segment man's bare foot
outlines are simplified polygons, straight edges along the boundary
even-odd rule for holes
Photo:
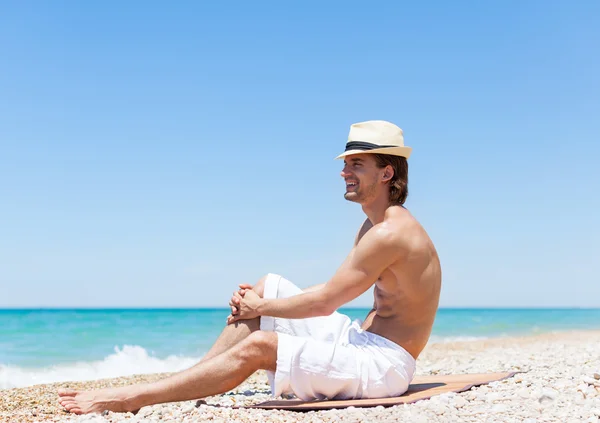
[[[101,413],[106,410],[116,412],[138,412],[141,406],[135,399],[138,391],[132,387],[122,387],[120,388],[112,388],[90,391],[79,391],[67,389],[62,389],[58,391],[60,405],[70,412],[76,414]]]

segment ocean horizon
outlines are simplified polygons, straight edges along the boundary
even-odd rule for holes
[[[182,370],[194,364],[207,352],[222,331],[229,308],[99,308],[15,308],[0,308],[0,389],[71,380],[89,380],[146,373],[172,372]],[[570,307],[530,307],[526,308],[510,307],[440,307],[432,331],[430,343],[473,340],[509,336],[526,336],[559,331],[600,329],[600,308]],[[338,310],[353,319],[362,320],[370,309],[345,307]]]

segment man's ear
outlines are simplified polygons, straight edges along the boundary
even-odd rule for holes
[[[391,180],[394,175],[394,171],[392,166],[391,165],[387,165],[384,169],[384,172],[382,178],[382,182],[387,182]]]

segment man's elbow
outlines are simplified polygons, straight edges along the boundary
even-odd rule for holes
[[[329,301],[323,301],[318,304],[317,308],[318,316],[328,316],[334,313],[337,309],[337,305]]]
[[[310,302],[311,314],[313,314],[317,317],[328,316],[335,312],[338,306],[337,302],[335,300],[335,296],[332,301],[333,295],[328,291],[326,285],[322,288],[309,294],[306,294],[312,297]]]

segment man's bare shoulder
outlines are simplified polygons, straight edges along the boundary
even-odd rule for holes
[[[433,247],[433,244],[424,228],[412,214],[406,209],[402,207],[391,207],[387,209],[382,226],[390,239],[399,247],[413,252],[421,250],[427,250]]]
[[[406,246],[406,234],[410,229],[413,224],[410,216],[403,213],[391,212],[390,214],[387,210],[383,221],[374,225],[368,219],[361,229],[362,235],[366,235],[364,240],[371,246],[381,249],[399,250]]]
[[[379,249],[382,251],[395,251],[395,253],[400,255],[411,254],[422,252],[430,253],[435,251],[433,244],[423,227],[411,213],[403,207],[394,206],[387,209],[384,218],[382,222],[374,225],[367,219],[361,228],[357,237],[357,245],[363,236],[369,247]]]

